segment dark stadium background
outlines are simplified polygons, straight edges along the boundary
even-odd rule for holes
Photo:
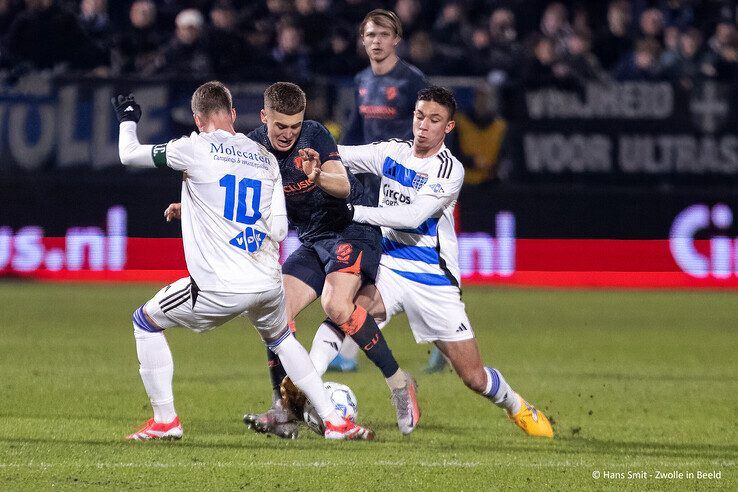
[[[400,55],[423,70],[434,83],[453,87],[460,105],[457,129],[447,143],[467,168],[457,216],[465,281],[500,284],[638,287],[738,287],[734,214],[737,207],[738,147],[736,97],[738,38],[735,1],[613,1],[607,2],[352,0],[270,1],[4,1],[0,2],[0,197],[0,275],[54,279],[161,280],[175,279],[183,267],[181,249],[178,226],[162,221],[162,210],[179,196],[179,177],[174,172],[125,170],[117,161],[117,126],[108,102],[111,94],[134,92],[145,109],[139,132],[142,142],[157,143],[193,131],[188,96],[199,83],[217,77],[230,85],[239,114],[238,129],[245,132],[257,125],[263,88],[277,79],[300,82],[308,92],[308,117],[324,122],[338,139],[353,105],[352,76],[368,64],[356,39],[357,22],[373,7],[393,8],[406,28]],[[195,42],[186,47],[175,39],[174,18],[189,7],[201,12],[203,22]],[[109,231],[108,211],[123,206],[124,219]],[[129,238],[114,248],[110,234]],[[42,15],[48,2],[57,16]],[[636,59],[651,61],[640,67]]]

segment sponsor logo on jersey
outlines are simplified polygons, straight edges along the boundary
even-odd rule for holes
[[[348,243],[342,243],[336,246],[336,258],[338,262],[344,263],[348,263],[350,259],[353,249],[352,245]]]
[[[429,188],[436,193],[444,193],[444,190],[441,184],[440,183],[436,183]]]
[[[413,179],[412,182],[412,186],[414,189],[419,190],[428,180],[428,175],[425,173],[417,173]]]
[[[224,154],[224,155],[242,158],[267,164],[270,164],[270,160],[268,156],[252,152],[243,151],[234,146],[235,145],[226,146],[222,143],[218,144],[211,143],[210,154]]]
[[[252,227],[248,227],[243,231],[229,241],[230,244],[240,249],[253,253],[257,251],[261,246],[266,236],[266,233]]]
[[[312,190],[317,185],[313,182],[310,182],[309,179],[306,179],[296,183],[291,183],[283,186],[284,194],[289,195],[299,193],[303,193]]]
[[[298,157],[295,157],[293,161],[297,170],[302,170],[302,161],[301,157],[297,156]]]
[[[387,100],[390,101],[394,100],[397,96],[398,95],[398,91],[397,87],[393,86],[392,86],[385,88],[385,95]]]
[[[403,204],[407,204],[411,203],[411,198],[407,195],[400,192],[396,190],[392,189],[390,185],[385,183],[383,186],[383,194],[385,198],[385,204],[390,205]]]

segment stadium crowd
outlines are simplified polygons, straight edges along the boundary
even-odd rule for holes
[[[288,80],[305,83],[317,76],[351,77],[368,63],[357,39],[357,26],[366,13],[377,6],[394,10],[403,23],[404,37],[400,55],[428,75],[480,76],[497,85],[520,82],[524,84],[575,83],[590,80],[672,80],[688,86],[699,79],[738,81],[738,38],[735,1],[724,0],[612,0],[608,2],[517,0],[255,0],[141,0],[109,2],[105,0],[0,0],[0,66],[5,74],[17,74],[39,69],[92,71],[95,75],[149,77],[215,76],[227,80]]]

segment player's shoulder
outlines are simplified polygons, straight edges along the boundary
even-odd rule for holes
[[[266,125],[261,125],[246,134],[247,138],[248,138],[261,145],[264,145],[267,137],[267,130]]]
[[[306,133],[318,135],[318,134],[325,135],[325,134],[330,135],[330,133],[326,127],[321,123],[317,121],[313,120],[304,120],[302,126],[302,131],[306,132]]]
[[[434,160],[437,166],[436,178],[451,180],[463,179],[464,175],[464,168],[460,161],[453,155],[449,149],[444,146],[436,156]]]
[[[402,59],[399,59],[400,68],[409,78],[413,78],[423,82],[424,84],[427,80],[425,74],[418,68]]]
[[[412,147],[412,140],[404,140],[396,138],[390,138],[388,139],[380,140],[372,142],[371,145],[377,146],[381,146],[387,148],[402,150],[411,149]]]

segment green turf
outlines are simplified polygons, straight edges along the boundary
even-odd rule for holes
[[[403,317],[384,330],[399,362],[417,376],[424,416],[413,435],[403,438],[396,429],[385,383],[365,359],[358,374],[328,376],[351,386],[358,395],[360,420],[377,430],[377,442],[327,443],[305,429],[297,441],[284,441],[247,432],[240,420],[243,412],[265,409],[269,395],[263,348],[255,331],[236,321],[203,336],[175,329],[167,334],[175,359],[175,392],[177,408],[185,426],[185,437],[177,443],[125,443],[122,436],[151,415],[138,373],[130,318],[132,310],[155,293],[155,286],[66,285],[1,282],[0,359],[0,490],[79,487],[114,488],[345,490],[433,490],[658,488],[665,489],[723,488],[736,490],[738,445],[738,304],[734,293],[564,291],[465,289],[464,298],[486,362],[499,368],[514,388],[555,419],[557,435],[553,441],[529,439],[505,419],[503,412],[466,390],[453,373],[423,375],[429,347],[415,345]],[[299,318],[300,340],[309,345],[321,312],[316,304]],[[656,479],[656,471],[694,473],[696,478]],[[696,480],[697,471],[719,471],[722,478]],[[650,478],[628,480],[627,473],[645,471]],[[592,479],[593,472],[612,473],[611,478]]]

